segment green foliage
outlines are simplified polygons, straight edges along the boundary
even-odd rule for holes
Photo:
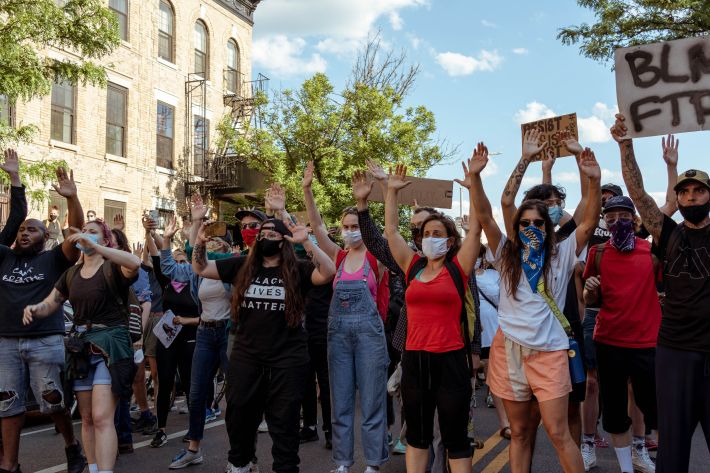
[[[613,59],[614,50],[617,48],[690,37],[707,35],[710,31],[710,0],[578,0],[579,5],[593,10],[598,21],[592,25],[584,24],[560,29],[557,37],[565,44],[570,45],[580,43],[580,50],[584,56],[605,63]]]
[[[67,164],[64,160],[52,161],[40,161],[32,162],[24,160],[20,160],[20,167],[19,172],[22,183],[26,186],[26,195],[30,206],[35,209],[39,209],[49,200],[49,193],[47,189],[51,182],[56,182],[56,169],[59,167],[69,168]],[[0,181],[5,187],[10,185],[9,176],[4,172],[0,172]]]

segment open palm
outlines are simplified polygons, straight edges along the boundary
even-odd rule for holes
[[[303,177],[302,184],[303,188],[308,188],[312,186],[313,179],[314,173],[314,161],[309,161],[306,166]]]
[[[542,151],[546,144],[542,137],[542,133],[537,130],[533,129],[534,130],[529,130],[525,133],[523,142],[522,151],[522,155],[526,160],[530,159],[541,151]]]
[[[411,181],[407,181],[406,178],[407,166],[399,164],[395,168],[394,174],[390,173],[388,177],[388,188],[394,189],[398,191],[411,184]]]
[[[7,149],[4,153],[5,161],[0,165],[0,169],[11,175],[19,173],[19,159],[17,153],[14,149]]]
[[[373,182],[368,182],[366,173],[363,171],[354,171],[352,178],[352,183],[353,195],[356,200],[361,201],[366,201],[369,197],[371,193],[373,185]]]
[[[56,173],[58,184],[53,184],[53,188],[57,193],[66,198],[70,198],[77,195],[77,188],[74,180],[73,173],[73,169],[68,173],[63,167],[59,167],[56,169]]]
[[[601,169],[596,159],[593,151],[589,148],[585,148],[582,153],[580,159],[579,167],[581,172],[588,177],[594,179],[601,179]]]

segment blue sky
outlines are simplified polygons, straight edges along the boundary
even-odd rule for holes
[[[354,52],[369,33],[379,30],[383,40],[389,47],[405,50],[411,62],[420,64],[421,72],[407,105],[424,105],[435,113],[440,137],[460,146],[458,159],[452,164],[438,165],[429,171],[428,176],[443,179],[461,177],[460,160],[468,157],[476,141],[485,141],[490,150],[501,154],[493,157],[484,179],[484,185],[497,213],[502,190],[520,155],[520,123],[542,117],[577,112],[582,145],[593,148],[603,170],[603,181],[622,185],[618,149],[608,133],[616,107],[615,78],[610,64],[600,64],[580,55],[577,46],[564,46],[556,38],[559,27],[595,21],[590,11],[579,7],[574,0],[509,1],[451,0],[264,0],[255,12],[253,72],[262,72],[271,78],[270,89],[296,88],[314,72],[326,72],[336,86],[341,88],[350,71]],[[661,155],[660,136],[635,140],[637,158],[645,178],[646,189],[660,201],[665,194],[666,174]],[[680,134],[680,170],[691,168],[708,169],[708,133],[696,132]],[[557,160],[552,180],[568,190],[567,208],[571,211],[579,199],[579,179],[573,157]],[[522,190],[541,182],[540,164],[532,164],[528,170]],[[456,202],[450,213],[458,215],[459,208]],[[455,184],[454,196],[460,195]]]

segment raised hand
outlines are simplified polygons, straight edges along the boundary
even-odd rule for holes
[[[469,216],[468,214],[463,214],[465,215],[462,215],[461,223],[461,227],[464,232],[468,233],[470,229],[470,225]]]
[[[278,183],[272,183],[270,187],[265,194],[265,207],[275,212],[279,212],[285,209],[285,205],[286,195],[284,188]]]
[[[58,167],[56,170],[56,173],[58,184],[52,184],[52,186],[57,193],[62,196],[68,199],[71,198],[76,197],[77,193],[77,188],[74,180],[73,173],[73,169],[67,174],[67,170],[62,167]]]
[[[309,161],[304,172],[302,183],[302,188],[311,188],[312,184],[314,172],[314,161]]]
[[[461,185],[470,189],[471,183],[471,177],[475,175],[479,175],[485,168],[488,162],[488,150],[483,142],[479,142],[473,152],[472,156],[468,161],[468,166],[466,163],[462,163],[462,165],[465,177],[464,181],[456,180]]]
[[[284,222],[287,227],[292,234],[292,236],[284,235],[284,239],[294,244],[301,244],[308,240],[309,231],[308,231],[307,227],[297,222],[295,223],[289,219],[285,219]]]
[[[145,230],[148,231],[152,231],[157,229],[158,227],[158,222],[154,221],[153,219],[149,217],[149,216],[146,210],[142,218],[142,224]]]
[[[371,192],[373,187],[374,181],[368,182],[367,178],[367,174],[363,171],[355,171],[352,176],[352,184],[353,194],[354,198],[358,201],[367,201]]]
[[[373,161],[368,159],[366,163],[368,170],[373,177],[379,181],[387,181],[388,175],[380,165]]]
[[[191,197],[190,209],[191,211],[191,217],[192,221],[204,219],[207,215],[208,209],[203,200],[201,195],[197,193],[193,193]]]
[[[178,230],[178,226],[176,217],[174,215],[170,217],[167,223],[163,233],[163,237],[170,239],[176,234]]]
[[[595,157],[594,153],[591,149],[587,147],[583,151],[580,157],[579,166],[580,171],[586,176],[591,179],[601,179],[601,169]]]
[[[388,177],[388,188],[394,189],[398,191],[406,187],[411,184],[411,181],[407,181],[406,178],[407,167],[405,165],[397,164],[395,168],[394,174],[393,175],[391,168]]]
[[[625,124],[625,119],[624,115],[619,113],[615,115],[616,119],[615,123],[610,129],[612,137],[617,143],[621,143],[627,141],[631,139],[626,137],[628,129]]]
[[[561,139],[568,151],[570,151],[573,155],[577,156],[581,154],[583,150],[582,146],[580,145],[578,141],[574,136],[569,130],[563,130],[560,135]]]
[[[542,167],[543,173],[551,173],[553,167],[556,161],[556,157],[554,151],[549,147],[542,160]]]
[[[114,215],[112,229],[117,229],[122,231],[125,227],[125,222],[124,218],[122,214],[119,213]]]
[[[140,258],[142,258],[144,249],[144,245],[141,243],[133,243],[132,248],[132,253],[136,256]]]
[[[542,133],[535,129],[531,129],[526,132],[524,136],[522,148],[522,158],[529,161],[533,156],[538,154],[545,147],[546,143],[543,139]]]
[[[669,134],[667,138],[662,138],[662,142],[663,158],[667,165],[672,166],[677,166],[678,160],[678,152],[679,140],[674,137],[676,136]]]
[[[0,165],[0,169],[1,169],[10,175],[19,175],[19,159],[16,150],[12,149],[8,149],[4,151],[4,162]]]

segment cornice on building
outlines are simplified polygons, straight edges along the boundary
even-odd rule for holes
[[[214,0],[217,4],[221,5],[248,23],[253,26],[253,14],[261,0]]]

